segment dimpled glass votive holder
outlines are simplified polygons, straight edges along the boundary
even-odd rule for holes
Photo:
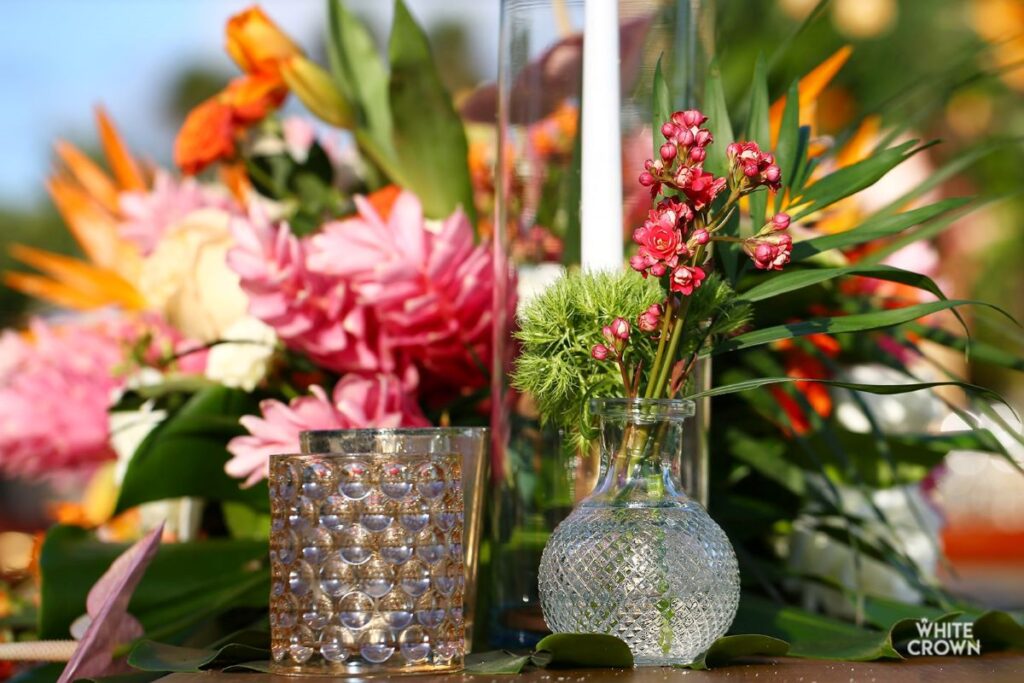
[[[280,673],[365,675],[452,671],[462,668],[465,650],[462,456],[456,451],[404,448],[392,453],[358,452],[282,455],[271,457],[270,485],[272,522],[270,550],[272,579],[270,605],[273,670]]]

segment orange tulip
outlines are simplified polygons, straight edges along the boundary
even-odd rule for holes
[[[229,107],[235,124],[245,125],[257,122],[279,107],[289,92],[281,80],[273,76],[263,75],[251,75],[232,80],[218,98]]]
[[[187,174],[198,173],[211,163],[220,159],[233,157],[235,149],[233,117],[231,108],[221,100],[219,95],[207,100],[192,110],[186,118],[175,141],[174,150],[175,163]]]
[[[239,67],[246,73],[270,75],[280,78],[279,62],[294,55],[303,55],[302,50],[256,5],[230,18],[226,27],[227,39],[226,48],[229,54]]]

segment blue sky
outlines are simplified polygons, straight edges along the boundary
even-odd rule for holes
[[[204,62],[229,73],[233,67],[222,49],[224,21],[232,14],[253,3],[249,0],[3,0],[0,4],[0,21],[4,38],[0,42],[0,69],[4,95],[0,109],[0,204],[29,206],[43,198],[43,180],[50,164],[50,149],[57,136],[86,144],[94,140],[92,105],[102,102],[118,122],[131,147],[142,155],[166,164],[176,123],[165,119],[165,91],[172,76],[184,66]],[[472,25],[473,55],[486,73],[495,72],[499,0],[408,0],[411,11],[426,25],[454,17]],[[325,32],[326,4],[323,0],[265,0],[259,4],[297,40],[312,47]],[[383,32],[390,21],[390,0],[348,0],[349,5]]]

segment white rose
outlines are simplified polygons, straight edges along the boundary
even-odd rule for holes
[[[238,276],[227,266],[226,255],[234,243],[229,228],[230,215],[219,209],[202,209],[191,213],[167,231],[151,255],[144,260],[139,285],[141,292],[151,306],[162,313],[169,323],[190,338],[206,342],[217,340],[228,327],[245,315],[248,301],[240,286]]]
[[[239,388],[251,392],[266,375],[277,344],[277,336],[272,328],[255,318],[248,316],[237,321],[224,332],[221,338],[224,343],[218,343],[211,348],[208,354],[205,373],[206,377],[229,387]]]

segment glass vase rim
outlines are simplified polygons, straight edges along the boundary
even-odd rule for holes
[[[591,412],[598,417],[634,417],[650,419],[684,419],[694,416],[696,408],[695,400],[681,398],[669,399],[639,398],[600,398],[592,399],[590,403]]]
[[[395,427],[373,428],[333,429],[301,430],[299,436],[301,441],[316,438],[326,438],[343,435],[374,436],[378,435],[382,436],[449,435],[464,435],[485,434],[490,431],[490,427],[480,426],[447,426],[443,427]]]

